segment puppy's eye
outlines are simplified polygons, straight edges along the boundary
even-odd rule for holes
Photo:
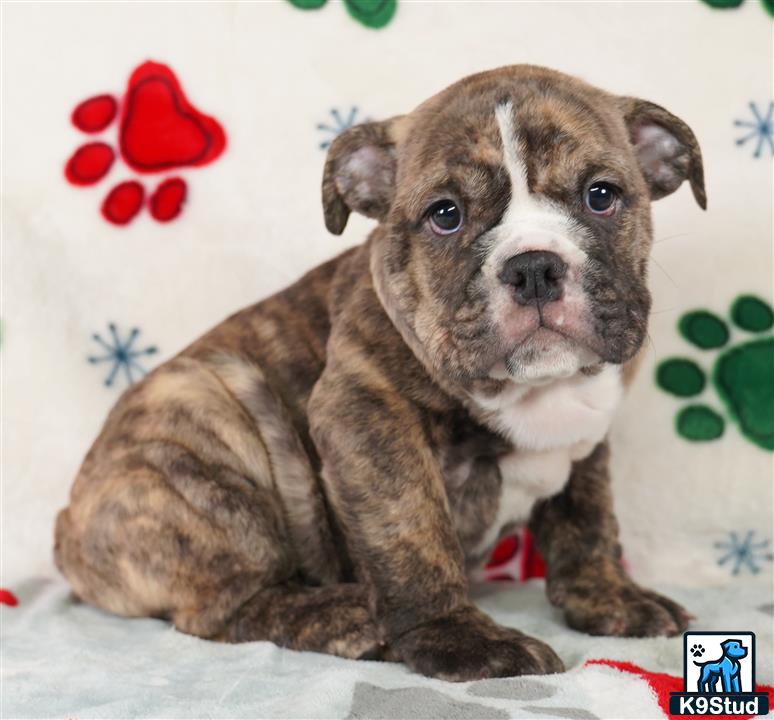
[[[586,194],[585,203],[589,210],[596,214],[605,215],[612,215],[615,210],[615,206],[618,195],[618,191],[616,187],[608,183],[602,182],[598,182],[591,185]]]
[[[437,202],[429,209],[429,220],[432,228],[437,234],[446,235],[456,232],[460,228],[462,221],[462,214],[457,204],[448,198]]]

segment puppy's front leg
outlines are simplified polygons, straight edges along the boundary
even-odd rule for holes
[[[687,627],[690,616],[681,606],[669,599],[637,585],[628,575],[622,565],[617,522],[613,513],[608,467],[609,451],[606,443],[602,443],[585,459],[574,464],[569,481],[562,492],[536,506],[532,514],[531,527],[547,566],[547,594],[551,602],[564,610],[569,626],[593,635],[603,635],[643,637],[678,634]]]
[[[451,521],[439,466],[426,441],[419,410],[386,382],[382,372],[361,368],[349,372],[332,362],[318,383],[310,401],[309,414],[313,437],[323,462],[326,491],[356,567],[359,580],[369,587],[372,610],[391,652],[414,670],[426,675],[454,681],[562,671],[561,661],[548,646],[515,630],[499,626],[469,601],[461,547]]]

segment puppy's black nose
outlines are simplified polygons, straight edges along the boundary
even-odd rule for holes
[[[501,282],[512,287],[516,301],[523,305],[540,305],[560,299],[562,295],[563,279],[567,270],[567,265],[557,254],[545,251],[528,251],[510,258],[506,261],[498,276]]]

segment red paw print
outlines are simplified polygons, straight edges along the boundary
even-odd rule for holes
[[[188,101],[176,76],[168,66],[148,61],[136,68],[130,77],[124,97],[120,100],[108,94],[95,96],[81,102],[74,110],[71,117],[73,124],[84,133],[95,134],[107,129],[119,115],[118,149],[124,162],[137,173],[162,173],[178,168],[205,165],[215,160],[225,149],[226,135],[217,120],[200,112]],[[87,142],[77,149],[65,165],[65,177],[75,186],[88,186],[97,183],[108,173],[116,159],[116,151],[112,145],[102,141]],[[145,204],[146,190],[139,180],[129,180],[118,184],[109,191],[102,204],[102,215],[111,223],[124,226],[133,219]],[[148,199],[148,210],[157,221],[168,222],[179,215],[187,197],[187,184],[181,177],[169,177],[159,183]]]
[[[14,607],[18,605],[18,601],[14,594],[4,588],[0,588],[0,604],[9,605],[7,606]]]

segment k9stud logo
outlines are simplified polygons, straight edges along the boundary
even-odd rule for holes
[[[684,691],[670,694],[670,714],[679,715],[715,716],[720,715],[766,715],[768,711],[768,694],[755,692],[755,634],[749,631],[739,632],[686,632],[683,637],[684,669]]]

